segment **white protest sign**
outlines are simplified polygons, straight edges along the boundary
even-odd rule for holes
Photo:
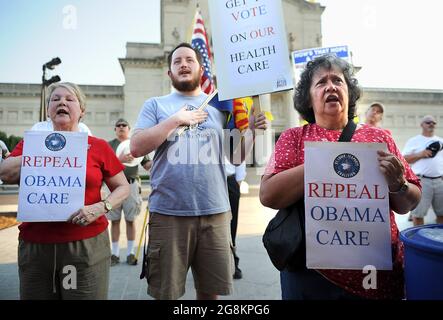
[[[25,131],[22,159],[17,220],[29,222],[56,221],[65,221],[76,211],[84,205],[88,135],[84,132],[68,132],[54,131],[50,132],[38,131]]]
[[[305,142],[305,206],[306,228],[306,251],[307,267],[317,269],[361,269],[368,265],[373,265],[378,270],[392,270],[389,195],[386,181],[379,168],[376,150],[386,150],[386,145],[377,143]]]
[[[217,71],[217,85],[219,92],[219,99],[224,100],[293,89],[291,65],[288,57],[287,36],[285,30],[281,0],[209,0],[209,10],[211,21],[214,54]]]

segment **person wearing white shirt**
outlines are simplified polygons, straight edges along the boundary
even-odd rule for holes
[[[10,153],[5,143],[1,140],[0,139],[0,144],[1,156],[0,161],[7,157]]]
[[[31,131],[53,131],[53,125],[52,121],[48,119],[47,121],[38,122],[32,126]],[[92,136],[92,134],[90,130],[87,125],[82,122],[81,121],[78,125],[79,132],[87,132],[89,136]]]
[[[443,152],[439,152],[443,149],[443,138],[434,135],[435,128],[437,123],[433,116],[427,115],[421,120],[422,133],[408,140],[404,148],[403,153],[404,157],[409,164],[416,175],[421,179],[422,189],[422,196],[420,201],[416,208],[411,211],[414,225],[422,225],[427,212],[432,204],[433,209],[437,217],[437,223],[443,224]]]
[[[231,225],[231,235],[233,247],[233,253],[235,265],[235,271],[233,277],[235,279],[242,279],[242,272],[239,266],[239,258],[236,252],[236,238],[238,222],[238,216],[240,196],[240,186],[241,182],[245,179],[246,175],[246,165],[243,161],[239,166],[232,165],[225,157],[225,167],[227,178],[229,197],[230,204],[232,216]]]
[[[0,163],[7,157],[8,157],[10,153],[5,143],[1,140],[0,141],[0,150],[1,152]],[[2,181],[0,178],[0,185],[4,183]]]

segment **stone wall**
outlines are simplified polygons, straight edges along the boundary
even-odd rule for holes
[[[168,68],[166,58],[171,49],[180,42],[190,40],[197,0],[162,0],[161,36],[162,42],[158,44],[128,42],[126,46],[126,57],[118,59],[125,77],[125,84],[121,86],[81,86],[87,96],[87,113],[84,121],[97,136],[107,139],[114,138],[113,124],[117,118],[124,117],[134,125],[144,101],[151,97],[170,93],[171,85],[167,73]],[[364,114],[369,104],[374,101],[379,101],[385,105],[385,110],[383,126],[391,130],[400,150],[409,137],[420,133],[420,119],[426,114],[432,114],[439,122],[436,133],[443,137],[443,125],[439,126],[443,118],[443,90],[388,89],[384,88],[365,88],[363,96],[358,105],[358,112],[361,120],[364,121]],[[16,135],[23,135],[24,130],[28,129],[39,119],[40,91],[40,84],[31,84],[0,83],[0,130]],[[283,0],[283,4],[289,51],[305,48],[321,46],[321,15],[325,9],[321,5],[301,0]],[[299,122],[298,114],[293,109],[292,99],[293,91],[272,94],[271,99],[272,112],[275,118],[272,125],[277,135],[287,128],[296,126]],[[210,19],[206,1],[199,1],[207,32],[211,33]]]
[[[39,121],[40,99],[41,86],[37,84],[26,84],[0,83],[0,130],[5,132],[9,135],[23,136],[24,131],[30,129],[32,125]],[[114,122],[120,117],[124,116],[123,101],[123,88],[120,86],[109,86],[81,85],[81,89],[86,95],[86,114],[84,121],[91,129],[95,135],[107,139],[114,137],[113,128]]]

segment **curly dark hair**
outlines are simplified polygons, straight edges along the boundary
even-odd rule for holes
[[[327,54],[316,58],[308,63],[304,71],[302,72],[300,80],[295,88],[294,99],[294,107],[308,123],[315,123],[315,116],[311,101],[310,92],[311,83],[314,75],[319,69],[325,69],[327,70],[336,69],[343,74],[348,88],[349,101],[348,110],[348,119],[354,119],[356,112],[356,103],[362,94],[357,79],[353,77],[353,66],[341,58],[331,54]]]

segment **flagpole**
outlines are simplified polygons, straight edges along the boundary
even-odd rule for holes
[[[267,162],[269,154],[272,148],[272,128],[271,121],[268,120],[267,126],[267,130],[259,129],[255,129],[254,157],[254,165],[260,167],[264,167]],[[271,112],[271,94],[262,94],[257,96],[253,96],[254,118],[261,112],[266,114]],[[257,169],[260,170],[260,168]]]

